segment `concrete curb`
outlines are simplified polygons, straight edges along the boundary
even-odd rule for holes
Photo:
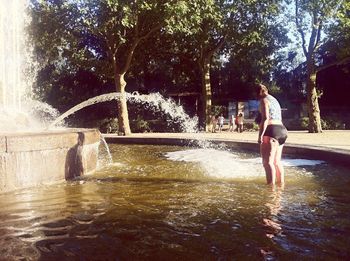
[[[85,138],[84,144],[86,145],[96,143],[99,139],[100,135],[98,131],[94,129],[70,129],[70,131],[65,130],[61,131],[52,131],[32,133],[24,133],[6,134],[0,135],[0,153],[23,152],[51,150],[59,148],[70,148],[76,144],[79,132],[83,133]]]
[[[89,173],[96,170],[98,157],[98,147],[100,140],[100,134],[98,130],[92,129],[69,129],[60,131],[51,131],[36,133],[0,134],[0,193],[6,192],[52,182],[70,179],[83,174]]]
[[[345,166],[350,166],[350,151],[347,150],[337,149],[327,147],[292,144],[286,144],[284,148],[284,155],[297,157],[300,158],[323,160],[332,163],[339,164]],[[168,137],[170,138],[158,137],[141,137],[119,136],[104,134],[103,135],[107,143],[124,144],[156,145],[164,145],[187,146],[196,146],[201,139],[180,138]],[[205,139],[208,141],[215,144],[224,144],[229,148],[254,152],[259,153],[259,145],[255,142],[249,141],[218,139]]]

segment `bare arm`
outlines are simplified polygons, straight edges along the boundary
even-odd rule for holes
[[[269,112],[268,114],[269,108],[269,104],[266,98],[263,98],[261,101],[260,105],[261,121],[259,125],[259,130],[258,143],[262,143],[262,138],[264,134],[268,124],[269,116]]]

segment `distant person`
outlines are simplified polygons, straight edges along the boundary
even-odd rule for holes
[[[235,121],[235,117],[233,113],[230,117],[229,122],[229,131],[232,132],[235,130],[236,126]]]
[[[287,130],[282,122],[281,109],[279,102],[273,96],[269,95],[267,87],[260,83],[257,87],[257,94],[260,101],[259,110],[261,117],[259,124],[259,131],[258,142],[260,145],[260,149],[262,160],[266,175],[267,183],[273,185],[276,183],[284,184],[284,169],[281,160],[283,146],[287,138]]]
[[[221,132],[223,127],[224,121],[224,119],[223,114],[219,114],[221,115],[218,117],[218,124],[219,132]]]
[[[214,133],[216,132],[217,122],[216,116],[214,115],[212,115],[211,118],[211,128],[212,126],[211,132]]]
[[[237,130],[239,133],[243,132],[244,119],[243,114],[244,113],[239,113],[236,119],[237,125]]]

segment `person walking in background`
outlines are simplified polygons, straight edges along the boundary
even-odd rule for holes
[[[261,115],[261,119],[259,123],[259,131],[258,142],[260,145],[260,151],[263,165],[265,170],[267,183],[273,185],[276,183],[284,184],[284,169],[281,161],[283,146],[287,138],[287,130],[282,122],[281,108],[277,99],[270,95],[266,86],[262,84],[258,84],[257,89],[257,94],[260,101],[259,107],[259,111]]]
[[[243,117],[244,118],[242,113],[239,113],[236,120],[237,124],[237,130],[239,133],[243,132],[243,127],[244,121]]]
[[[211,119],[211,128],[212,126],[211,132],[214,133],[216,132],[217,120],[214,114],[213,116],[212,114]]]
[[[229,131],[232,132],[235,130],[236,126],[235,121],[235,117],[233,113],[230,117],[229,122]]]
[[[218,118],[218,124],[219,132],[221,132],[223,127],[224,122],[224,118],[222,112]]]

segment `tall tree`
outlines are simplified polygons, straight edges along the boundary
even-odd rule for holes
[[[73,3],[68,3],[63,0],[58,0],[40,1],[32,0],[30,6],[31,22],[28,30],[31,42],[33,43],[35,56],[39,66],[38,71],[38,76],[36,80],[36,85],[33,89],[36,98],[41,99],[56,107],[61,110],[65,110],[79,102],[90,97],[92,90],[87,91],[80,91],[80,95],[75,96],[74,93],[79,92],[79,88],[84,89],[76,78],[79,78],[78,74],[85,70],[93,75],[96,64],[91,63],[95,58],[95,54],[91,53],[86,47],[85,42],[94,40],[80,33],[77,22],[80,18],[80,12]],[[97,73],[95,77],[99,78]]]
[[[318,71],[328,68],[335,65],[339,65],[346,64],[350,62],[350,0],[345,0],[347,1],[343,1],[338,11],[333,23],[332,23],[326,28],[326,32],[328,36],[327,42],[323,45],[320,52],[323,59],[322,64]]]
[[[188,14],[187,1],[181,0],[151,0],[147,1],[131,0],[89,0],[81,1],[59,0],[51,0],[47,1],[33,0],[33,10],[39,10],[41,17],[36,20],[36,28],[40,33],[35,35],[38,45],[44,40],[43,46],[54,46],[62,57],[59,61],[62,65],[67,65],[67,62],[77,61],[76,65],[88,68],[108,79],[113,78],[116,90],[121,93],[121,98],[118,102],[118,114],[119,132],[125,135],[131,134],[126,97],[126,81],[125,77],[133,61],[135,50],[142,45],[144,41],[159,30],[183,30],[185,23],[185,19],[180,19]],[[42,27],[44,21],[48,23],[49,19],[40,19],[47,14],[58,22],[51,25],[49,31],[46,27]],[[63,25],[61,20],[67,21],[67,25]],[[51,40],[51,35],[57,41]]]
[[[309,133],[317,133],[322,132],[319,103],[318,102],[319,94],[316,87],[316,77],[317,73],[316,56],[317,52],[321,45],[322,41],[322,34],[325,25],[329,22],[336,16],[338,7],[344,1],[340,0],[294,0],[295,12],[295,22],[297,29],[302,41],[302,47],[303,53],[306,59],[307,83],[306,82],[307,96],[307,101],[309,116]]]
[[[283,21],[279,14],[283,12],[283,7],[280,1],[269,1],[265,2],[261,1],[248,1],[239,20],[244,21],[240,26],[240,30],[232,38],[227,46],[228,62],[225,66],[226,75],[224,75],[225,84],[227,89],[227,93],[232,93],[238,99],[250,99],[254,97],[255,92],[252,88],[256,81],[270,82],[273,70],[277,65],[279,61],[278,52],[281,48],[285,47],[289,40],[286,29]]]
[[[106,0],[94,1],[86,1],[81,8],[84,12],[83,24],[87,30],[98,38],[102,39],[107,51],[107,58],[111,65],[114,80],[116,89],[122,96],[118,101],[118,114],[119,132],[125,135],[131,134],[125,93],[126,87],[126,83],[125,76],[131,65],[135,50],[146,39],[156,32],[168,25],[171,17],[175,15],[174,11],[179,11],[186,4],[182,1],[161,1],[157,0],[143,1],[134,0],[130,1]]]
[[[195,38],[198,44],[195,56],[199,69],[201,77],[202,101],[204,126],[206,131],[209,131],[210,121],[210,116],[212,112],[212,91],[210,71],[213,58],[216,53],[222,49],[225,43],[229,26],[225,26],[228,21],[229,16],[225,16],[225,11],[228,11],[226,1],[208,1],[208,4],[204,6],[200,13],[203,18],[198,28],[199,29],[195,35]]]
[[[222,56],[223,59],[227,59],[229,55],[233,55],[233,49],[248,53],[252,47],[257,52],[259,48],[257,43],[261,43],[260,47],[264,45],[268,45],[266,40],[272,27],[271,26],[273,20],[271,18],[277,16],[279,8],[279,1],[273,1],[241,0],[236,1],[216,0],[197,0],[192,2],[193,16],[198,18],[194,22],[194,26],[189,34],[182,38],[184,40],[180,43],[182,52],[187,53],[189,57],[196,62],[199,69],[200,75],[202,103],[202,126],[207,130],[209,129],[212,100],[211,71],[214,56]],[[279,38],[274,40],[279,43]]]

